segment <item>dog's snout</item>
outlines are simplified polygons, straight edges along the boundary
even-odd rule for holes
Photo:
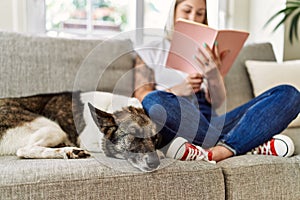
[[[160,161],[158,156],[156,152],[154,153],[150,153],[146,155],[145,154],[145,159],[148,166],[149,167],[153,169],[155,169],[160,165]]]

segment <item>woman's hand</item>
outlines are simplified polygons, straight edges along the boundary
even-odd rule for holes
[[[203,45],[205,49],[198,48],[198,52],[195,56],[195,58],[198,63],[199,68],[203,71],[203,76],[207,79],[208,87],[208,91],[206,94],[206,99],[211,102],[212,106],[216,108],[220,107],[225,100],[226,96],[226,92],[224,83],[223,78],[225,75],[220,72],[221,64],[222,66],[222,61],[224,58],[229,52],[230,51],[225,51],[221,53],[219,53],[219,51],[217,43],[213,46],[213,49],[211,49],[205,44]]]
[[[197,49],[196,55],[194,57],[199,64],[199,68],[203,71],[205,77],[209,79],[212,76],[218,75],[220,72],[223,78],[226,75],[221,73],[223,71],[219,70],[221,69],[222,61],[230,51],[228,50],[222,51],[224,52],[219,53],[218,45],[217,41],[212,48],[214,49],[210,49],[206,43],[203,44],[204,49],[198,48]]]
[[[172,87],[166,91],[172,92],[174,94],[178,96],[187,96],[191,95],[200,91],[201,84],[203,83],[203,76],[199,73],[194,73],[196,74],[191,74],[181,83]]]

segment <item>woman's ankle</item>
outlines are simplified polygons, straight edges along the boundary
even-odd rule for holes
[[[225,159],[230,157],[234,155],[234,153],[230,150],[227,148],[223,146],[216,146],[214,147],[213,147],[209,150],[212,154],[212,160],[217,162]]]

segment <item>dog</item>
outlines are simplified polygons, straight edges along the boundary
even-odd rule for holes
[[[142,171],[148,172],[156,170],[160,164],[160,157],[156,150],[156,145],[160,139],[159,134],[157,134],[155,125],[141,107],[131,106],[127,106],[112,113],[104,111],[91,104],[92,100],[96,104],[100,105],[103,97],[96,92],[85,93],[78,91],[76,92],[65,92],[50,94],[42,94],[31,96],[16,98],[6,98],[0,99],[0,155],[16,155],[21,158],[61,158],[70,159],[87,158],[95,148],[88,142],[89,140],[98,145],[101,140],[103,145],[99,145],[106,156],[127,160],[131,164]],[[112,96],[105,101],[111,101]]]

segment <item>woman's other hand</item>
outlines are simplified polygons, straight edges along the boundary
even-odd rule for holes
[[[224,73],[223,75],[221,68],[222,64],[222,60],[230,53],[230,50],[226,50],[220,53],[219,54],[218,43],[216,42],[213,47],[213,49],[209,48],[207,44],[205,42],[203,45],[204,48],[203,49],[199,47],[197,50],[196,54],[194,57],[199,64],[199,68],[204,72],[205,76],[205,77],[210,78],[213,76],[217,75],[217,73],[221,73],[221,76],[224,77],[225,75]]]
[[[203,76],[199,73],[193,73],[195,74],[191,74],[181,83],[172,87],[172,88],[166,90],[166,91],[171,92],[176,95],[179,96],[187,96],[191,95],[200,91],[201,84],[203,83]]]

